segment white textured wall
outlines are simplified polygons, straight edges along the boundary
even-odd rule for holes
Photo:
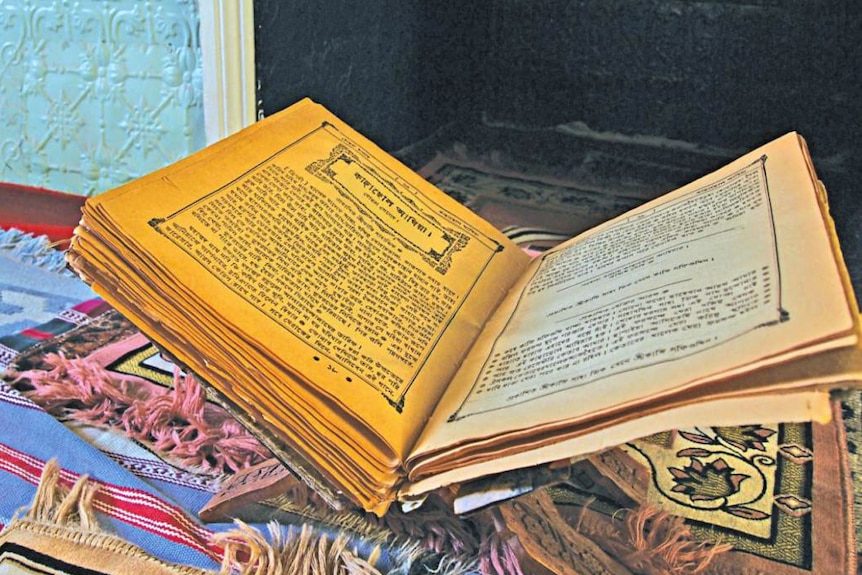
[[[204,140],[201,57],[196,0],[0,0],[0,180],[49,188],[90,196],[170,163],[202,147]]]

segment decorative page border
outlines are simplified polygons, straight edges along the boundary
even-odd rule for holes
[[[783,285],[771,195],[771,190],[766,169],[767,155],[762,155],[755,160],[720,179],[692,190],[670,202],[656,207],[655,209],[664,209],[697,195],[711,192],[720,183],[736,176],[744,171],[754,169],[758,170],[762,179],[766,208],[767,224],[770,232],[768,240],[771,244],[772,262],[777,284],[776,289],[775,319],[761,324],[739,333],[727,340],[720,341],[670,359],[664,359],[640,365],[634,368],[617,370],[605,375],[601,375],[570,385],[517,400],[502,406],[483,409],[469,410],[468,405],[476,390],[502,334],[499,334],[485,363],[476,378],[470,391],[465,397],[458,408],[449,416],[448,421],[453,422],[477,415],[504,410],[512,406],[530,402],[592,383],[634,369],[639,369],[662,363],[683,359],[738,338],[752,331],[785,322],[790,320],[790,314],[782,302],[782,289]],[[614,225],[625,225],[631,220],[627,216]],[[506,324],[511,321],[515,314],[514,310]],[[543,263],[548,255],[541,256]]]
[[[341,360],[310,342],[305,342],[315,353],[311,358],[316,362],[326,359],[341,368],[345,383],[359,381],[376,391],[399,413],[403,412],[406,397],[430,358],[431,352],[449,329],[466,301],[473,294],[480,279],[492,261],[504,248],[494,239],[464,223],[459,222],[431,198],[423,197],[422,201],[429,210],[435,213],[428,221],[441,231],[447,246],[441,253],[431,252],[423,254],[423,258],[441,275],[447,274],[453,254],[463,249],[473,239],[486,250],[486,256],[482,264],[482,270],[478,272],[427,351],[417,362],[417,367],[395,394],[388,393],[380,384],[370,381]],[[153,218],[147,223],[186,254],[220,282],[267,317],[298,338],[303,338],[281,319],[275,318],[210,270],[195,253],[174,238],[165,229],[175,218],[233,187],[237,183],[307,139],[321,132],[338,141],[337,154],[317,160],[305,168],[308,173],[333,185],[339,193],[346,196],[350,195],[343,186],[332,182],[324,173],[334,160],[346,157],[365,168],[369,174],[380,175],[381,180],[411,189],[414,196],[425,196],[413,186],[374,158],[331,123],[325,122],[285,145],[229,182],[169,214],[159,218]],[[415,205],[415,200],[409,200],[405,204]],[[420,249],[416,246],[409,246],[414,252]],[[355,198],[349,201],[359,203]],[[408,242],[402,239],[406,248]]]

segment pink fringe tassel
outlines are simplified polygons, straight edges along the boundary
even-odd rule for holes
[[[508,537],[504,536],[507,532],[504,526],[495,520],[491,520],[485,526],[479,550],[480,565],[481,573],[489,575],[524,575],[514,544],[514,538],[510,533]]]
[[[133,380],[115,376],[96,363],[86,358],[70,359],[61,354],[47,354],[44,360],[53,368],[47,371],[31,370],[15,374],[15,383],[26,396],[52,414],[95,424],[122,428],[127,435],[137,440],[151,444],[153,448],[194,466],[217,473],[234,472],[257,463],[271,456],[268,450],[220,407],[207,402],[204,390],[191,375],[183,375],[175,369],[172,389],[163,389]]]

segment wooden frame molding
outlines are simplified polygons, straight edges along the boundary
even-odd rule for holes
[[[253,123],[256,119],[255,88],[253,0],[199,0],[205,129],[207,145],[217,141]]]

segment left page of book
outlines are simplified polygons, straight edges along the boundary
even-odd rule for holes
[[[498,231],[413,173],[319,106],[307,100],[175,165],[92,200],[85,209],[85,222],[70,258],[109,300],[137,320],[182,362],[197,372],[236,406],[295,443],[326,473],[336,476],[359,460],[367,467],[340,481],[373,486],[380,476],[393,483],[395,471],[480,328],[530,260]]]

